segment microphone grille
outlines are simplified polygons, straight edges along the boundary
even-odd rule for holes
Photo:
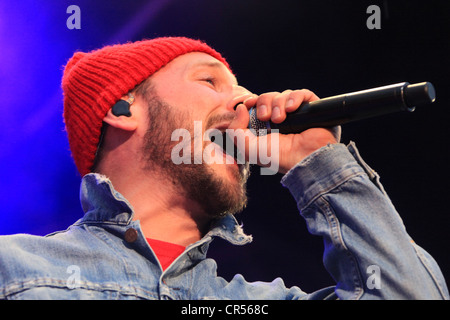
[[[252,107],[249,111],[250,118],[249,123],[249,129],[253,129],[254,130],[256,135],[259,136],[266,135],[266,134],[270,133],[270,126],[269,122],[265,122],[258,119],[256,115],[256,107]]]

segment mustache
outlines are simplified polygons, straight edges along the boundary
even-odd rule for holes
[[[206,129],[208,129],[212,127],[216,124],[218,124],[224,122],[230,122],[234,120],[236,116],[235,112],[227,112],[229,113],[214,115],[209,118],[206,123]]]

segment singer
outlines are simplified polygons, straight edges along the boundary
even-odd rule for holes
[[[449,293],[439,267],[431,256],[411,239],[376,174],[361,158],[353,142],[346,146],[340,143],[340,127],[309,129],[297,134],[280,134],[276,168],[283,175],[281,182],[294,197],[311,233],[324,238],[324,266],[336,282],[335,286],[305,293],[298,286],[287,288],[280,278],[270,282],[248,282],[239,274],[228,282],[216,275],[216,262],[206,257],[208,247],[213,238],[220,237],[235,245],[244,245],[253,240],[234,219],[234,214],[245,209],[247,203],[246,184],[249,174],[249,165],[226,160],[222,163],[174,163],[170,155],[177,142],[170,139],[175,129],[186,129],[193,134],[193,121],[201,121],[205,129],[248,131],[249,109],[256,106],[258,120],[280,123],[303,103],[315,101],[319,98],[310,90],[289,90],[256,95],[239,85],[232,70],[223,56],[201,41],[180,37],[155,39],[104,47],[88,53],[76,52],[65,67],[62,82],[64,94],[64,119],[73,159],[82,177],[80,195],[84,216],[67,229],[46,236],[16,235],[0,237],[0,299],[316,299],[449,299]],[[246,156],[261,138],[251,134],[247,146],[240,150]],[[213,142],[200,140],[203,149]],[[216,148],[220,152],[226,157],[226,151]]]

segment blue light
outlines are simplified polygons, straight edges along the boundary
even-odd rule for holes
[[[102,17],[111,16],[108,11],[111,6],[105,2],[76,1],[82,12],[81,29],[68,30],[66,23],[68,18],[67,7],[72,4],[67,1],[38,2],[30,0],[16,2],[4,1],[0,2],[0,95],[2,99],[2,124],[0,128],[0,199],[2,206],[0,213],[0,234],[9,234],[22,232],[41,235],[65,228],[83,215],[78,199],[79,176],[71,158],[63,121],[63,97],[61,87],[61,79],[64,65],[76,50],[89,51],[108,44],[128,41],[168,4],[168,0],[141,2],[122,15],[127,17],[117,23],[110,21],[106,23]],[[105,25],[110,28],[105,32]]]

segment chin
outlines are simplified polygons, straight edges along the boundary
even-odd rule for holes
[[[215,168],[213,169],[219,176],[223,177],[233,183],[237,183],[240,187],[241,185],[246,183],[250,172],[248,164],[238,164],[235,162],[231,164],[214,164]]]

